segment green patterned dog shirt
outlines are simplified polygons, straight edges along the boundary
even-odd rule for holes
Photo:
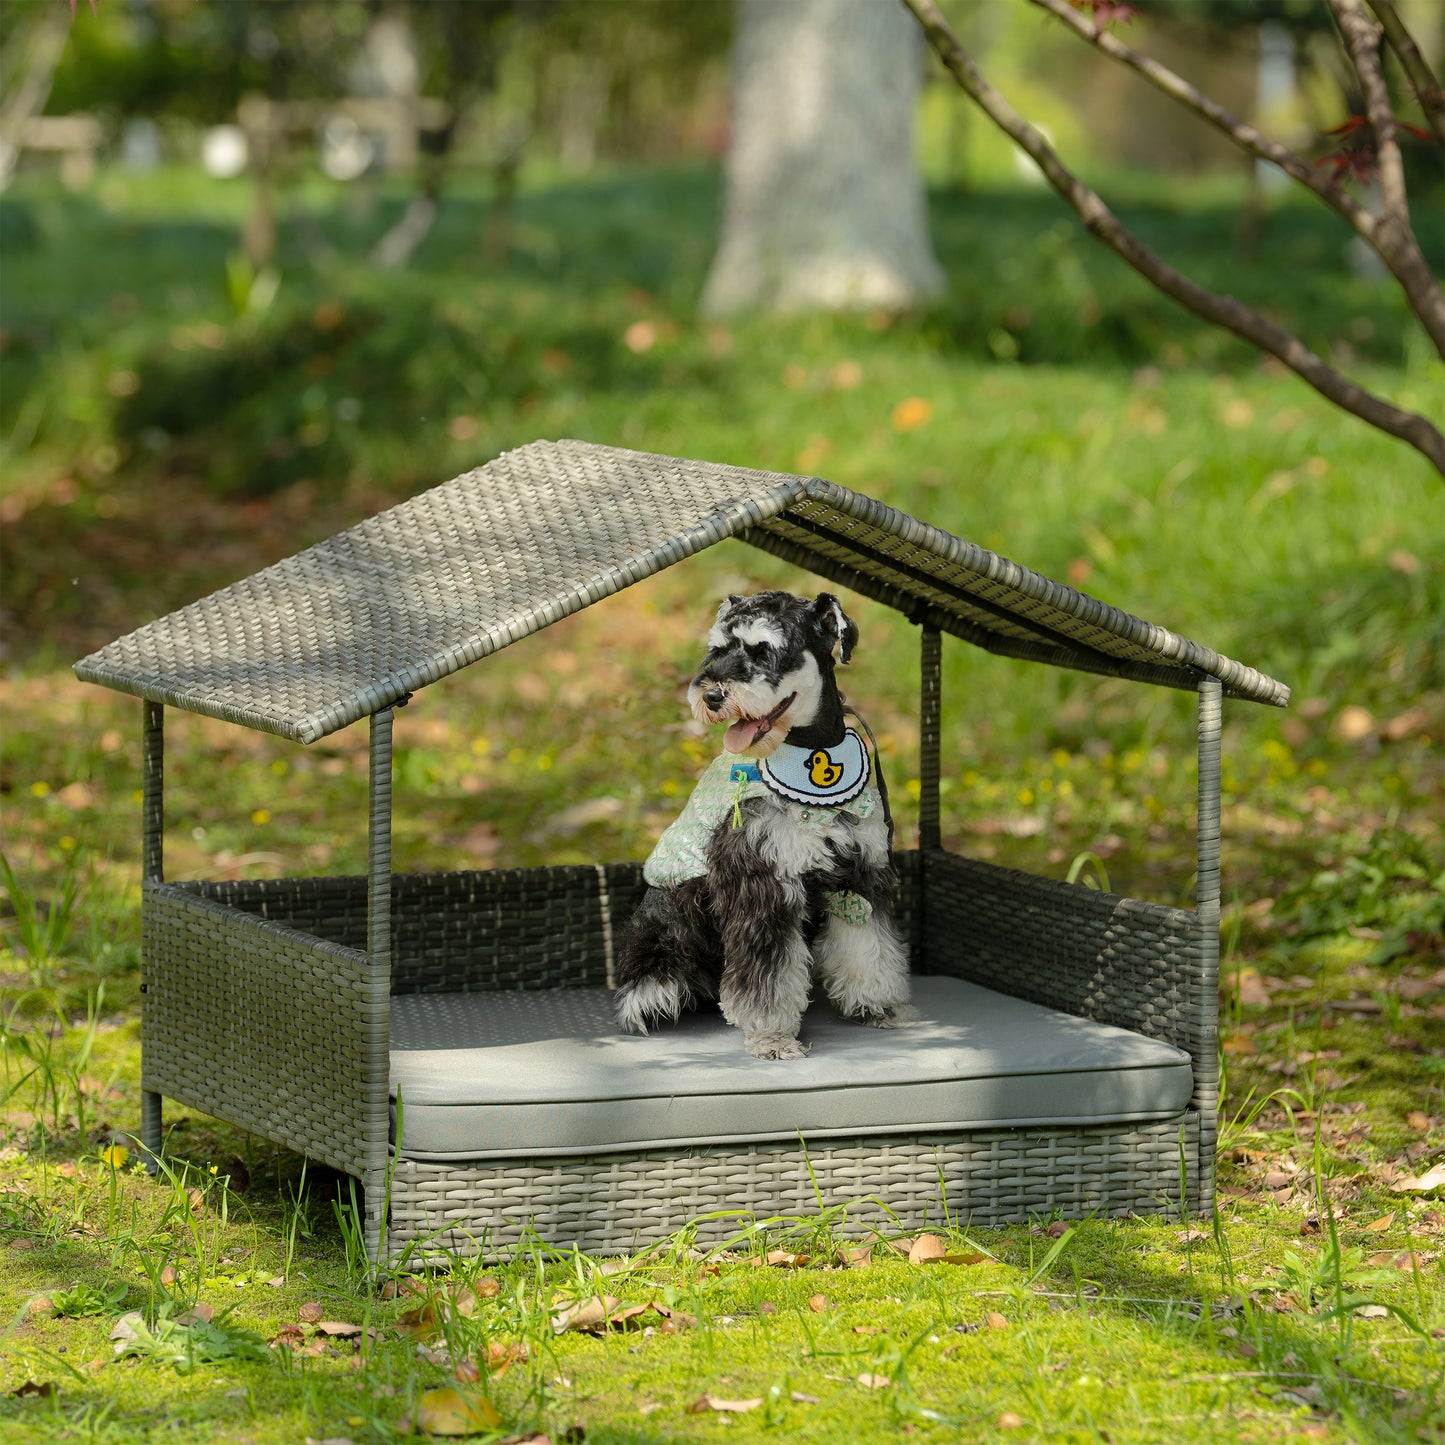
[[[664,832],[643,867],[645,882],[654,887],[670,887],[707,873],[706,847],[717,826],[740,804],[751,797],[773,796],[761,779],[757,764],[747,758],[725,753],[716,758],[700,777],[681,814]],[[870,785],[842,806],[802,805],[791,802],[779,803],[803,826],[828,827],[833,814],[842,810],[861,820],[870,817],[882,804],[875,787]],[[861,925],[871,916],[871,904],[859,895],[849,892],[829,893],[826,906],[830,915],[850,924]]]

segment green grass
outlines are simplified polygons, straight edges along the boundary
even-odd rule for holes
[[[0,1155],[0,1390],[51,1383],[54,1394],[0,1397],[0,1439],[387,1440],[468,1359],[509,1430],[583,1428],[591,1442],[690,1439],[1431,1440],[1444,1430],[1440,1197],[1397,1189],[1445,1152],[1440,497],[1426,465],[1153,296],[1032,191],[934,197],[934,227],[953,293],[922,315],[701,323],[692,310],[716,223],[716,182],[702,172],[537,180],[520,198],[507,264],[488,269],[478,245],[488,198],[465,183],[409,272],[379,277],[360,258],[401,202],[309,185],[288,196],[274,300],[248,311],[233,256],[245,191],[177,175],[106,177],[80,197],[23,176],[0,203],[0,421],[5,625],[3,1023],[5,1146]],[[108,1150],[139,1118],[139,706],[73,680],[68,662],[124,631],[514,444],[561,435],[831,477],[1197,639],[1293,684],[1291,710],[1226,707],[1222,1191],[1214,1220],[1082,1220],[1059,1245],[1044,1221],[948,1237],[980,1264],[915,1266],[880,1249],[867,1270],[828,1267],[831,1217],[774,1224],[771,1237],[814,1256],[797,1271],[691,1257],[685,1236],[620,1276],[536,1245],[486,1267],[460,1263],[422,1289],[496,1280],[500,1289],[420,1340],[401,1321],[426,1300],[376,1297],[359,1279],[345,1182],[216,1122],[170,1109],[169,1176],[153,1181]],[[397,719],[396,867],[409,870],[643,858],[710,750],[685,728],[680,691],[718,594],[811,579],[731,542],[422,693]],[[945,653],[945,843],[958,851],[1171,903],[1192,901],[1193,711],[1189,696],[993,659],[950,642]],[[365,733],[353,728],[307,749],[171,711],[167,739],[167,875],[174,878],[357,872],[364,866]],[[1234,255],[1229,186],[1183,187],[1135,182],[1128,219],[1205,280],[1275,308],[1401,403],[1426,408],[1442,387],[1387,289],[1349,274],[1333,218],[1300,205],[1270,215],[1258,261]],[[846,689],[879,734],[905,844],[916,825],[916,633],[882,607],[849,598],[863,637]],[[558,1301],[596,1294],[599,1281],[626,1303],[660,1302],[697,1318],[681,1332],[552,1333]],[[326,1340],[297,1317],[308,1301],[379,1334]],[[702,1395],[762,1402],[740,1414],[687,1411]],[[488,1345],[525,1345],[528,1357],[488,1376]],[[110,1330],[136,1310],[130,1355],[113,1358]]]

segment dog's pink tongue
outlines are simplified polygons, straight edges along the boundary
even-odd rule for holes
[[[758,733],[767,729],[771,725],[767,719],[746,719],[734,723],[726,730],[723,741],[726,751],[740,755],[754,740]]]

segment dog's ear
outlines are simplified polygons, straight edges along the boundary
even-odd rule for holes
[[[844,612],[837,598],[833,594],[825,592],[818,595],[813,606],[814,623],[831,645],[830,649],[836,661],[841,664],[847,664],[850,660],[859,635],[857,625]]]
[[[708,634],[708,644],[710,648],[721,648],[727,644],[727,636],[722,627],[725,620],[735,606],[744,599],[736,594],[730,594],[719,605],[714,623]]]
[[[732,609],[744,599],[739,594],[729,594],[719,605],[714,624],[721,624]]]

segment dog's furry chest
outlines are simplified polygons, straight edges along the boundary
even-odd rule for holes
[[[791,877],[830,872],[851,862],[864,852],[864,830],[868,820],[840,809],[803,805],[769,796],[750,799],[742,822],[755,849],[781,877]],[[732,820],[724,820],[718,827],[732,827]]]

